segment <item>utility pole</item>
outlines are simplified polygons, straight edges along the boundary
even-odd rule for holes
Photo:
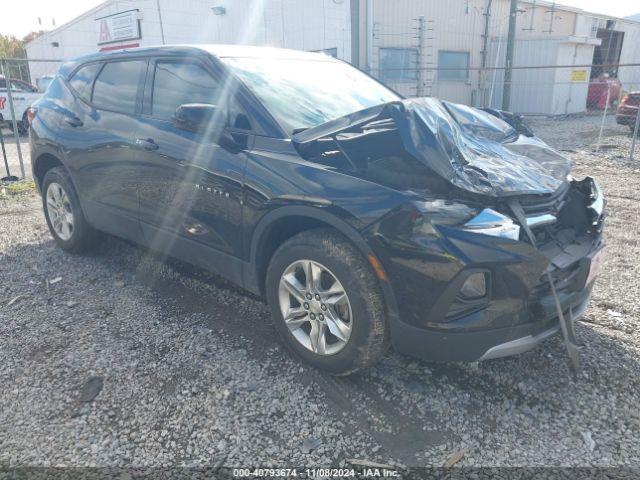
[[[160,0],[156,0],[156,5],[158,12],[158,16],[160,29],[162,45],[165,45],[165,38],[163,24],[162,16],[161,11]]]
[[[424,97],[424,79],[423,64],[424,46],[425,24],[425,20],[424,16],[420,16],[418,20],[418,49],[416,66],[417,72],[417,80],[416,97]]]
[[[492,4],[492,0],[487,0],[486,10],[484,14],[484,27],[482,37],[481,67],[484,69],[487,66],[488,48],[489,28],[490,24],[491,10]]]
[[[485,79],[488,54],[488,45],[490,21],[491,14],[492,0],[487,0],[486,9],[484,13],[484,27],[482,37],[481,66],[481,68],[478,74],[478,88],[479,92],[482,92],[482,99],[479,105],[482,106],[492,106],[487,104],[486,91],[486,84]]]
[[[511,0],[510,5],[509,23],[507,43],[503,90],[502,107],[503,110],[509,110],[510,108],[512,73],[515,43],[517,12],[517,0]]]

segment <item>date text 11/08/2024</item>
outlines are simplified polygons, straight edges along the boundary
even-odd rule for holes
[[[233,469],[232,474],[234,478],[262,478],[266,477],[281,478],[297,478],[298,476],[306,478],[391,478],[399,476],[399,471],[391,466],[384,466],[370,466],[358,468],[307,468],[303,469],[289,468],[243,468]]]

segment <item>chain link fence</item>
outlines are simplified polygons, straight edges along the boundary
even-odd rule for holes
[[[0,181],[14,181],[27,178],[30,173],[30,163],[28,147],[28,114],[30,106],[41,97],[60,64],[61,60],[50,60],[12,59],[0,58],[0,153],[2,157],[4,169],[4,175],[0,175]]]
[[[513,45],[515,50],[512,66],[507,68],[507,40],[508,12],[499,10],[489,16],[484,8],[472,11],[460,18],[445,20],[435,5],[430,16],[441,19],[437,22],[420,15],[407,24],[397,20],[407,13],[394,15],[394,7],[378,2],[383,20],[373,21],[371,47],[368,52],[367,71],[405,96],[431,96],[476,107],[508,110],[522,115],[563,122],[568,125],[580,118],[597,126],[594,133],[593,148],[598,151],[606,147],[611,136],[619,144],[617,152],[629,159],[637,158],[638,128],[638,110],[640,99],[640,58],[628,49],[638,35],[630,31],[625,34],[614,29],[615,22],[593,23],[591,36],[574,36],[550,24],[535,25],[531,11],[519,21]],[[623,40],[627,48],[623,53]]]
[[[637,157],[636,145],[638,141],[640,117],[638,113],[640,106],[640,64],[622,64],[608,65],[581,64],[577,65],[552,65],[518,66],[512,68],[511,81],[507,84],[504,80],[507,68],[503,67],[454,67],[440,68],[436,67],[382,68],[373,69],[371,73],[405,96],[414,96],[418,92],[429,92],[430,96],[483,108],[503,109],[528,117],[545,117],[570,121],[580,116],[597,118],[599,125],[597,136],[594,142],[596,151],[603,147],[604,132],[608,132],[627,139],[626,156],[632,160]],[[599,75],[592,75],[593,71],[600,71]]]
[[[406,97],[432,96],[481,108],[486,107],[509,110],[522,115],[553,119],[569,124],[577,118],[584,118],[595,126],[592,145],[595,150],[611,148],[612,137],[617,144],[617,150],[630,159],[637,159],[640,101],[640,64],[594,64],[590,63],[517,65],[512,67],[510,84],[505,84],[506,67],[501,65],[504,46],[494,42],[487,42],[487,49],[492,49],[483,66],[469,66],[469,60],[461,52],[436,50],[433,46],[434,28],[433,23],[419,17],[406,31],[376,26],[368,72]],[[0,140],[6,175],[2,178],[26,178],[30,169],[28,164],[27,117],[28,107],[41,96],[60,64],[60,60],[40,59],[0,59],[4,81],[0,86]],[[533,42],[530,48],[534,49],[538,46]]]

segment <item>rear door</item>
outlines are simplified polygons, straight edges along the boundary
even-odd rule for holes
[[[232,280],[239,280],[235,261],[242,253],[242,187],[249,145],[252,134],[249,119],[209,65],[203,59],[183,58],[156,58],[149,65],[142,119],[137,141],[141,168],[139,192],[141,224],[148,242],[155,250],[168,251],[179,257],[219,271]],[[175,128],[172,118],[178,106],[190,103],[214,104],[228,111],[235,134],[242,146],[236,149],[223,148],[205,135]]]
[[[144,80],[148,63],[146,59],[123,59],[103,63],[99,62],[85,65],[71,76],[69,84],[75,98],[60,123],[59,142],[64,146],[68,164],[72,172],[81,201],[90,222],[99,229],[137,241],[142,237],[138,219],[137,181],[139,170],[136,165],[136,148],[135,141],[139,127],[139,118]]]

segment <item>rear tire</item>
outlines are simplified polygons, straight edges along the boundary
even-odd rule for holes
[[[267,272],[266,291],[274,322],[286,345],[309,364],[335,375],[347,375],[377,362],[389,347],[389,335],[382,292],[373,271],[361,253],[343,236],[331,229],[317,229],[304,232],[293,237],[280,246],[271,259]],[[307,278],[312,278],[311,285]]]
[[[44,177],[42,185],[42,198],[45,217],[50,231],[57,245],[67,252],[76,253],[88,250],[95,242],[95,232],[85,219],[77,194],[67,171],[62,167],[54,167],[48,171]]]
[[[22,137],[28,135],[29,129],[29,125],[27,117],[27,112],[25,111],[23,115],[21,120],[17,120],[16,123],[17,128],[17,132],[13,132],[15,136]],[[9,128],[13,131],[13,122],[9,120]]]

